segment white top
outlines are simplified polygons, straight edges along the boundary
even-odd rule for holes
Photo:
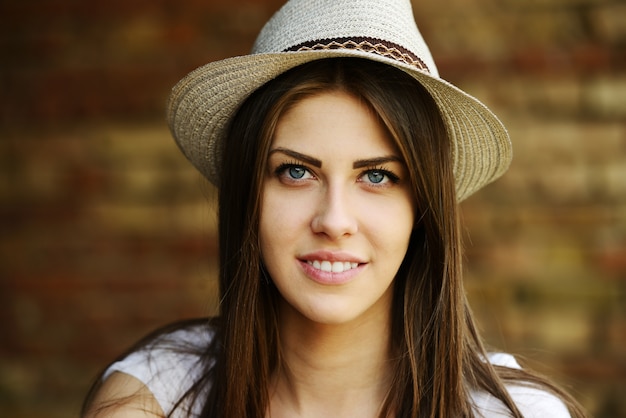
[[[150,345],[148,350],[140,350],[132,353],[122,360],[111,365],[103,375],[103,380],[116,371],[128,374],[143,382],[152,393],[166,415],[171,413],[176,403],[199,377],[202,369],[198,355],[177,352],[171,348],[189,347],[191,352],[195,349],[201,349],[209,344],[213,334],[203,324],[175,331],[160,337]],[[509,394],[525,418],[570,418],[570,414],[562,401],[554,395],[543,390],[519,385],[506,385]],[[485,392],[473,392],[471,396],[476,406],[475,416],[485,418],[498,418],[509,417],[509,411],[500,400]],[[514,357],[503,353],[494,353],[489,355],[489,360],[492,364],[512,368],[520,368]],[[191,415],[186,415],[190,405],[185,404],[183,408],[178,408],[172,416],[173,418],[198,417],[201,411],[202,405],[196,404],[191,407]]]

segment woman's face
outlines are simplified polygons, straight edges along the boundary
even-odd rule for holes
[[[366,318],[389,319],[392,296],[392,283],[406,252],[414,221],[412,198],[405,164],[383,128],[368,107],[344,92],[328,92],[303,99],[280,117],[270,149],[263,188],[260,222],[260,238],[263,260],[272,279],[290,310],[313,322],[325,324],[339,324]]]

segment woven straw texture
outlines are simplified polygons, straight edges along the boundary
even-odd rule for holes
[[[337,57],[359,57],[385,63],[405,71],[423,85],[430,93],[439,107],[452,142],[457,198],[459,202],[502,175],[509,166],[512,156],[511,144],[507,131],[497,117],[478,100],[440,78],[429,50],[416,26],[409,0],[292,0],[285,4],[262,29],[250,55],[231,58],[207,64],[191,72],[173,88],[168,105],[168,122],[174,138],[185,155],[203,175],[215,184],[219,183],[221,151],[227,125],[239,106],[253,91],[282,73],[299,65],[318,59]],[[388,56],[356,49],[330,49],[283,52],[297,45],[330,39],[363,38],[377,39],[397,45],[410,52],[426,65],[428,71]]]

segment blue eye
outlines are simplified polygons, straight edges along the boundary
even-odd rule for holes
[[[296,179],[300,179],[304,177],[306,173],[306,169],[300,166],[292,166],[287,169],[288,174],[291,178]]]
[[[277,177],[283,181],[294,183],[310,179],[314,177],[313,175],[309,170],[309,169],[302,165],[291,163],[285,163],[277,167],[274,172]]]
[[[367,172],[367,177],[370,182],[376,184],[382,183],[385,179],[386,175],[385,173],[379,170],[374,170]]]
[[[370,184],[370,185],[379,186],[395,184],[399,182],[399,177],[392,172],[384,169],[374,168],[376,169],[370,169],[364,172],[361,177],[360,181]]]

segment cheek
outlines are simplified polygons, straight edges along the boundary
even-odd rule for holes
[[[276,211],[273,207],[272,202],[264,198],[261,208],[259,223],[259,240],[263,259],[268,254],[273,242],[276,238],[276,229],[277,222]]]
[[[414,222],[414,205],[410,199],[403,194],[400,196],[394,196],[390,198],[383,197],[374,199],[368,196],[361,198],[353,203],[360,213],[363,221],[370,222],[373,226],[378,225],[381,231],[387,231],[390,233],[401,233],[406,230],[409,225],[409,234]]]
[[[304,199],[296,198],[279,193],[266,192],[263,196],[261,207],[259,226],[259,237],[261,248],[264,258],[274,252],[285,250],[291,246],[297,238],[303,236],[303,229],[307,228],[310,215],[310,209],[312,205]]]
[[[293,285],[289,279],[293,273],[295,259],[294,255],[302,240],[306,235],[306,224],[303,214],[304,210],[300,202],[296,203],[293,199],[286,200],[274,195],[265,197],[262,202],[259,223],[259,239],[261,258],[272,281],[276,286],[281,294],[289,294],[288,288]]]
[[[280,258],[280,255],[275,252],[281,248],[280,242],[284,241],[277,233],[275,211],[271,210],[265,205],[263,205],[260,218],[259,227],[259,240],[261,257],[266,268],[270,276],[274,277],[276,267],[274,261]]]
[[[381,250],[393,259],[403,259],[407,249],[409,241],[414,225],[414,217],[412,204],[400,204],[394,207],[381,210],[376,217],[371,218],[380,220],[371,224],[375,232],[374,241]]]

